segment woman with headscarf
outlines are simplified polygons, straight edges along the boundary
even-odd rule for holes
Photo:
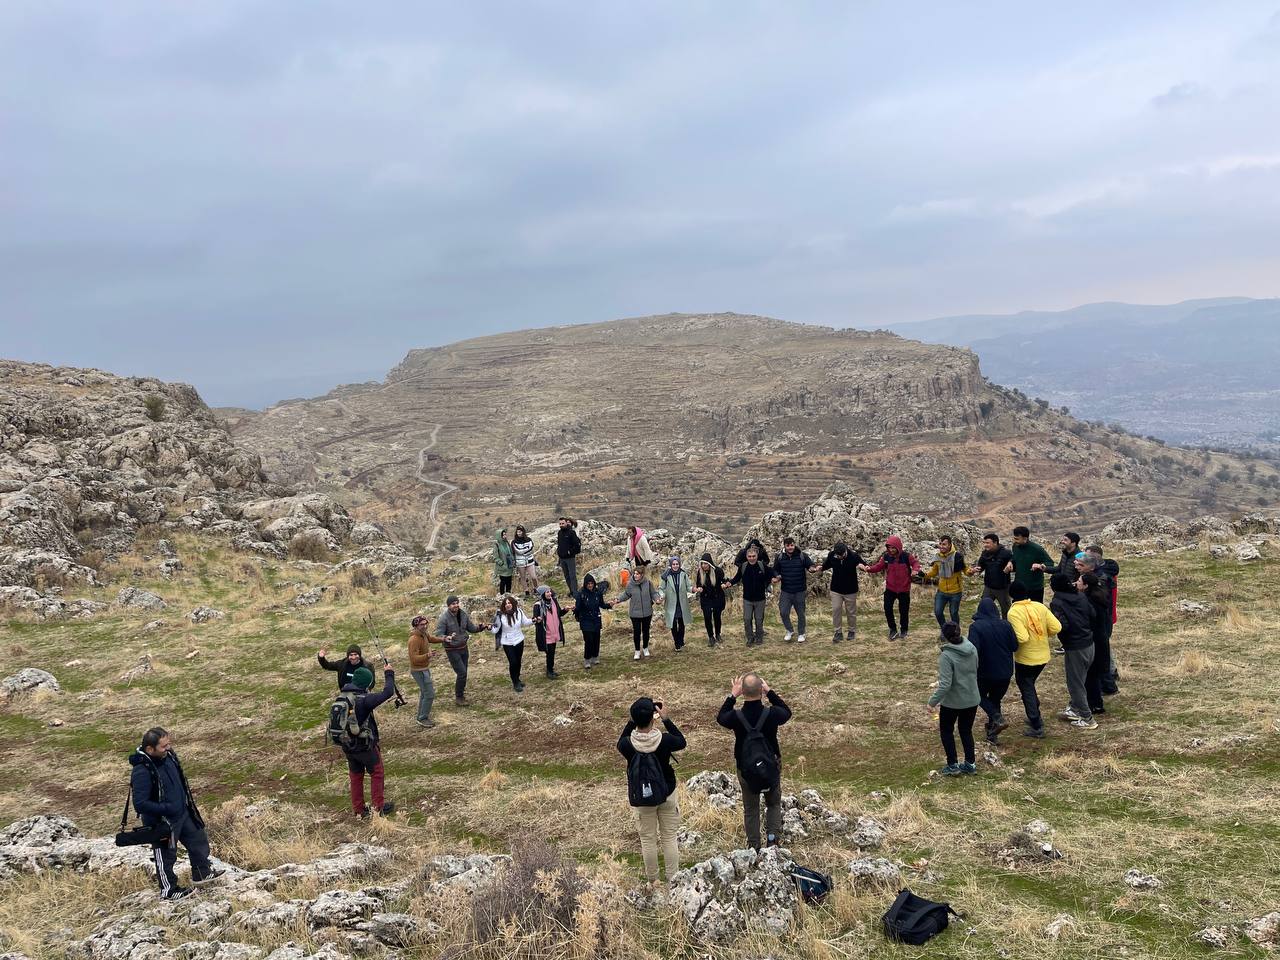
[[[691,618],[689,599],[691,595],[691,588],[689,576],[681,567],[680,557],[672,555],[668,561],[668,568],[661,574],[659,595],[664,605],[664,614],[667,627],[670,631],[676,652],[683,650],[686,626]]]
[[[557,646],[564,641],[563,626],[564,611],[559,604],[552,587],[544,584],[537,588],[539,599],[533,608],[535,627],[535,640],[538,650],[544,653],[546,658],[546,674],[548,679],[557,679],[559,675],[554,668],[555,657]]]
[[[648,566],[653,560],[654,556],[645,531],[631,524],[627,529],[628,535],[626,561],[632,567],[636,569],[642,569]]]
[[[698,597],[708,638],[709,646],[713,647],[721,641],[721,626],[722,612],[726,604],[724,570],[715,564],[710,553],[703,553],[694,576],[694,592]]]

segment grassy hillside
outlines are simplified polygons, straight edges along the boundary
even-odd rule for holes
[[[660,693],[691,744],[677,769],[682,780],[703,769],[732,769],[731,737],[713,721],[732,674],[758,668],[797,712],[782,736],[786,792],[814,786],[837,810],[880,817],[891,828],[884,855],[905,861],[907,882],[917,893],[950,901],[970,919],[929,952],[947,957],[1190,957],[1204,954],[1192,934],[1204,925],[1245,921],[1280,904],[1280,806],[1274,801],[1280,755],[1274,644],[1280,613],[1273,586],[1280,563],[1220,564],[1197,552],[1122,561],[1121,619],[1114,643],[1124,678],[1098,732],[1081,732],[1049,719],[1050,738],[1036,743],[1006,732],[997,767],[980,760],[978,777],[944,781],[929,775],[942,761],[934,724],[922,707],[934,677],[936,650],[927,592],[919,594],[911,642],[887,643],[874,583],[864,587],[860,641],[833,647],[825,602],[816,601],[806,646],[783,645],[774,612],[764,649],[745,655],[737,615],[726,624],[724,648],[708,650],[698,622],[678,657],[659,629],[652,659],[632,663],[627,619],[615,613],[605,629],[601,668],[583,672],[576,625],[558,662],[563,678],[548,682],[529,635],[524,695],[511,692],[503,658],[482,635],[473,641],[469,710],[452,705],[452,674],[442,657],[434,665],[439,726],[427,732],[414,725],[412,710],[380,709],[389,791],[403,812],[368,825],[351,821],[344,763],[320,736],[335,678],[315,665],[315,651],[365,641],[363,615],[375,616],[411,701],[416,696],[403,654],[407,620],[416,610],[437,611],[445,593],[488,593],[487,564],[425,585],[409,582],[375,592],[338,582],[313,608],[291,605],[299,589],[322,582],[319,571],[246,559],[195,540],[177,541],[187,568],[172,582],[151,577],[154,564],[131,556],[112,570],[111,592],[125,583],[152,589],[170,602],[162,614],[131,611],[74,623],[8,622],[0,626],[8,665],[48,668],[66,688],[61,695],[22,696],[5,706],[0,732],[7,773],[0,823],[37,812],[64,812],[95,833],[114,830],[128,772],[123,757],[154,722],[170,727],[196,789],[213,816],[215,853],[261,865],[282,862],[348,839],[378,836],[411,864],[426,851],[506,850],[517,840],[540,837],[593,869],[638,881],[638,844],[625,803],[624,767],[613,746],[633,697]],[[141,875],[113,880],[54,875],[0,887],[0,933],[29,948],[54,930],[87,931],[98,901],[147,885]],[[892,894],[856,893],[843,884],[829,909],[806,912],[795,937],[717,952],[717,956],[834,958],[918,955],[884,944],[876,925]],[[704,835],[687,862],[742,845],[740,815],[683,795],[684,822]],[[625,917],[617,951],[631,957],[692,952],[671,916]],[[1048,821],[1064,860],[1011,866],[996,854],[1013,831],[1034,818]],[[840,876],[856,851],[818,836],[792,847],[797,860]],[[251,831],[233,816],[249,798],[278,797],[287,814]],[[1066,705],[1060,657],[1039,683],[1047,716]],[[1132,866],[1161,878],[1161,889],[1135,892],[1121,881]],[[1208,618],[1185,620],[1175,610],[1184,596],[1212,604]],[[201,603],[226,611],[227,619],[193,626],[185,615]],[[1064,912],[1077,922],[1059,941],[1044,938],[1043,927]],[[146,653],[155,668],[130,684],[118,678]],[[1222,956],[1252,955],[1242,939]],[[146,633],[142,625],[158,616],[168,624]],[[551,722],[562,713],[575,721],[563,730]]]

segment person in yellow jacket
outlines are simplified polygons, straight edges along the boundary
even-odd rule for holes
[[[937,585],[934,601],[934,614],[940,628],[947,620],[944,614],[949,610],[949,622],[959,624],[959,612],[963,589],[963,578],[966,568],[965,557],[954,548],[952,538],[945,535],[939,538],[937,554],[932,561],[932,565],[924,575],[926,581],[936,581]]]
[[[1029,592],[1026,586],[1015,581],[1010,587],[1011,605],[1007,619],[1014,630],[1018,643],[1014,658],[1015,680],[1022,698],[1027,724],[1023,732],[1024,736],[1038,739],[1046,736],[1036,686],[1036,681],[1051,657],[1049,639],[1057,636],[1063,625],[1043,603],[1029,599]]]

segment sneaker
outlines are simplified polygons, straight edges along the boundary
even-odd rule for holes
[[[991,726],[991,735],[995,736],[1009,728],[1009,722],[1002,716],[997,716],[996,720]]]
[[[593,657],[591,661],[592,666],[594,667],[599,665],[600,659],[599,657]]]
[[[1036,728],[1028,726],[1022,731],[1022,736],[1035,739],[1041,739],[1045,738],[1045,732],[1043,728]]]
[[[559,678],[559,673],[553,670],[548,670],[546,673],[547,678],[553,680]]]
[[[209,883],[226,874],[224,869],[213,868],[203,877],[196,879],[193,874],[191,881],[193,886],[201,886]]]
[[[680,653],[684,650],[683,646],[677,646],[674,650],[675,653]]]
[[[1075,712],[1073,708],[1069,707],[1059,713],[1059,719],[1066,722],[1072,722],[1081,719],[1080,715]]]
[[[464,696],[462,697],[455,697],[455,705],[461,707],[466,707],[470,706],[470,701]]]
[[[593,665],[592,661],[588,659],[589,660],[584,660],[584,665],[583,670],[587,670],[591,669]]]
[[[650,648],[646,647],[642,649],[643,657],[648,658],[650,655]]]
[[[1091,719],[1087,720],[1082,718],[1072,721],[1072,725],[1074,728],[1086,730],[1094,730],[1098,728],[1098,723],[1094,720]]]
[[[1095,716],[1105,714],[1106,710],[1104,706],[1100,706],[1095,708],[1091,706],[1091,713]]]
[[[1061,645],[1052,648],[1052,653],[1056,655],[1065,655],[1065,649]]]
[[[394,801],[385,801],[381,807],[380,812],[383,815],[388,815],[395,812],[396,808]]]
[[[957,764],[948,764],[939,769],[940,775],[947,776],[958,776],[962,774],[962,768],[960,764],[956,763]]]
[[[905,629],[900,631],[897,638],[901,641],[906,641],[908,638],[908,633]]]
[[[899,639],[899,632],[895,629],[891,629],[888,634],[888,638],[891,642]]]
[[[972,775],[976,774],[976,764],[968,762],[964,762],[960,764],[961,773],[967,775]]]
[[[525,684],[521,681],[516,681],[513,686],[514,692],[518,693],[522,693],[525,688]]]
[[[833,643],[839,643],[843,640],[843,636],[841,632],[836,632],[833,636]]]
[[[722,643],[722,638],[718,634],[715,638],[715,644],[718,645]]]
[[[370,809],[364,808],[359,811],[354,812],[354,814],[358,819],[365,820],[369,819],[371,815]]]
[[[436,724],[434,720],[428,718],[424,720],[420,719],[416,720],[417,724],[424,729],[432,729]]]
[[[635,650],[633,656],[633,660],[637,661],[641,659],[642,655],[640,650]]]
[[[786,631],[783,638],[783,642],[791,642],[793,637],[792,631]]]
[[[173,901],[180,900],[192,895],[197,891],[191,887],[176,887],[161,899]]]
[[[796,642],[798,643],[802,643],[806,642],[806,637],[804,633],[800,633],[797,637]]]

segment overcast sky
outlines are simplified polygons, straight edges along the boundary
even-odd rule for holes
[[[258,404],[381,375],[408,350],[498,330],[665,312],[734,310],[824,324],[865,326],[958,313],[1056,309],[1101,299],[1162,303],[1200,296],[1280,295],[1280,2],[982,3],[711,2],[430,4],[419,0],[167,3],[150,0],[9,0],[0,6],[0,355],[193,381],[213,404]]]

